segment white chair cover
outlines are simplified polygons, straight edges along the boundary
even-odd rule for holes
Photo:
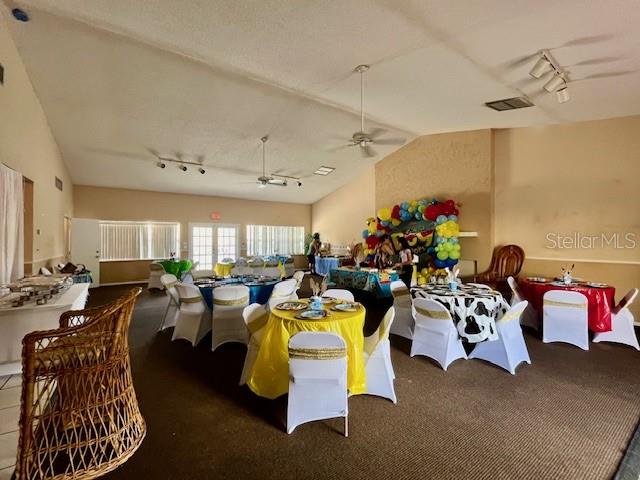
[[[640,346],[634,328],[634,317],[629,308],[637,296],[639,291],[637,287],[627,293],[612,312],[611,324],[612,328],[610,332],[598,332],[594,334],[593,342],[611,342],[625,344],[633,347],[637,350],[640,350]]]
[[[413,338],[414,322],[413,304],[410,291],[402,281],[398,280],[391,282],[390,286],[394,301],[393,305],[395,309],[395,319],[391,327],[390,333],[406,338],[410,340]]]
[[[214,275],[214,272],[211,270],[191,270],[190,272],[192,277],[195,281],[195,279],[210,277]]]
[[[222,344],[229,342],[235,342],[247,344],[249,335],[243,317],[243,310],[249,303],[250,293],[249,288],[243,285],[231,285],[214,288],[212,293],[213,297],[212,326],[212,351]]]
[[[247,329],[249,332],[249,340],[243,368],[240,380],[239,385],[244,385],[252,369],[259,350],[269,313],[264,305],[253,303],[244,308],[242,315]],[[258,324],[263,324],[256,328]]]
[[[206,315],[208,309],[198,287],[191,284],[181,283],[177,283],[176,287],[179,297],[180,308],[178,313],[174,330],[172,340],[181,339],[185,339],[191,342],[195,347],[210,330],[210,324]]]
[[[588,351],[588,301],[586,296],[578,292],[559,290],[550,290],[543,295],[543,343],[558,342],[565,342],[579,347]]]
[[[160,277],[166,273],[162,265],[156,262],[149,263],[150,272],[148,282],[148,289],[163,289],[163,285],[160,281]]]
[[[421,355],[427,356],[438,362],[446,372],[450,363],[459,358],[468,359],[449,311],[443,305],[433,300],[424,298],[416,298],[414,302],[415,314],[415,324],[410,356]]]
[[[225,264],[232,264],[234,263],[234,259],[230,257],[224,257],[220,263]]]
[[[297,287],[296,281],[292,279],[279,282],[275,285],[273,289],[270,297],[268,301],[268,306],[269,310],[273,309],[277,305],[283,302],[297,299],[296,291]]]
[[[386,313],[377,330],[370,336],[365,338],[364,351],[366,370],[367,394],[374,395],[390,399],[395,404],[397,401],[393,381],[395,377],[391,361],[389,337],[390,328],[392,327],[396,313],[393,305]]]
[[[231,275],[236,276],[247,275],[251,273],[251,269],[248,266],[246,258],[240,256],[236,262],[234,267],[230,270]]]
[[[520,317],[520,324],[534,329],[539,332],[540,326],[538,312],[529,303]],[[510,303],[513,306],[526,300],[523,295],[516,280],[510,275],[507,280],[512,292],[512,297]]]
[[[336,334],[323,332],[300,332],[292,337],[289,342],[289,368],[290,376],[287,415],[287,433],[290,434],[299,425],[307,422],[339,417],[345,417],[345,436],[348,436],[347,364],[346,344],[343,339]]]
[[[489,286],[484,284],[476,283],[466,283],[466,285],[474,287],[484,289],[491,290],[493,289]]]
[[[322,296],[325,297],[329,297],[350,302],[354,302],[354,298],[353,294],[349,291],[344,289],[327,289]]]
[[[294,261],[292,257],[287,257],[284,264],[285,273],[285,277],[288,278],[293,276],[295,272],[295,268]]]
[[[179,296],[176,287],[178,281],[174,274],[164,274],[159,278],[165,290],[168,300],[167,306],[166,308],[159,327],[159,332],[167,328],[175,326],[179,311]],[[171,308],[175,309],[173,316],[167,322],[167,316]]]
[[[520,323],[520,319],[527,307],[528,303],[526,300],[518,303],[510,308],[496,323],[496,327],[498,335],[498,340],[481,342],[477,344],[469,356],[469,359],[479,359],[487,361],[496,365],[508,371],[514,376],[516,368],[522,361],[531,364],[529,355],[523,335]]]

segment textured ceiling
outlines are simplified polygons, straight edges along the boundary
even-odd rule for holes
[[[410,138],[420,134],[481,128],[524,126],[640,114],[640,4],[635,0],[596,2],[551,0],[417,1],[395,0],[288,1],[106,0],[33,0],[21,2],[33,17],[28,24],[11,23],[11,30],[75,183],[310,203],[331,192],[394,148],[378,146],[379,157],[364,161],[354,149],[328,151],[358,129],[359,78],[350,71],[361,62],[373,65],[367,76],[366,118],[391,130],[390,136]],[[544,82],[527,76],[536,50],[547,47],[570,73],[572,101],[560,105],[540,88]],[[267,170],[305,177],[303,187],[257,189],[251,182],[260,173],[259,139],[265,133],[272,135],[267,150]],[[167,155],[184,154],[186,159],[203,156],[211,171],[204,175],[154,168],[150,148]],[[482,106],[485,101],[524,94],[531,98],[537,107],[498,114]],[[338,167],[335,173],[325,178],[310,175],[320,164]]]

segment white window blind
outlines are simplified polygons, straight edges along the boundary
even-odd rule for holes
[[[168,258],[172,252],[179,253],[179,223],[145,222],[125,222],[105,221],[100,223],[101,247],[101,260],[132,260]]]
[[[281,254],[281,255],[304,254],[304,227],[298,226],[276,226],[254,225],[247,225],[247,255],[252,256],[257,256]]]

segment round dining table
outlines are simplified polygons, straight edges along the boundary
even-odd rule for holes
[[[254,326],[254,329],[265,328],[256,359],[247,381],[249,388],[258,395],[270,399],[274,399],[288,392],[289,381],[288,346],[290,338],[300,332],[306,331],[335,333],[343,338],[347,346],[347,385],[351,395],[366,393],[366,378],[364,358],[364,336],[363,331],[366,311],[361,305],[356,312],[338,312],[330,310],[331,304],[324,307],[328,314],[326,318],[318,320],[301,319],[295,318],[300,312],[273,309],[264,321],[264,327],[260,325]]]
[[[545,293],[551,290],[561,290],[578,292],[586,296],[588,301],[588,321],[589,329],[593,332],[607,332],[611,330],[611,311],[614,305],[615,289],[614,287],[602,284],[590,284],[583,282],[575,282],[567,285],[562,282],[544,278],[536,278],[532,277],[520,279],[518,282],[523,295],[537,311],[539,315],[542,315],[543,309],[543,297]]]
[[[194,283],[199,289],[207,305],[210,309],[214,309],[213,300],[213,291],[216,287],[228,285],[244,285],[248,287],[250,296],[249,301],[250,304],[254,303],[265,304],[267,303],[276,284],[280,281],[279,279],[259,281],[243,281],[240,277],[220,280],[197,279]]]
[[[500,292],[471,285],[459,285],[457,289],[453,290],[447,285],[435,284],[428,284],[411,289],[414,297],[422,297],[431,299],[440,303],[448,309],[457,328],[460,337],[469,343],[498,340],[496,325],[496,321],[510,308]]]

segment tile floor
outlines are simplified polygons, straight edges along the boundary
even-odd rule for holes
[[[0,480],[9,480],[13,474],[17,451],[18,435],[19,408],[21,389],[21,375],[8,376],[0,377]]]

